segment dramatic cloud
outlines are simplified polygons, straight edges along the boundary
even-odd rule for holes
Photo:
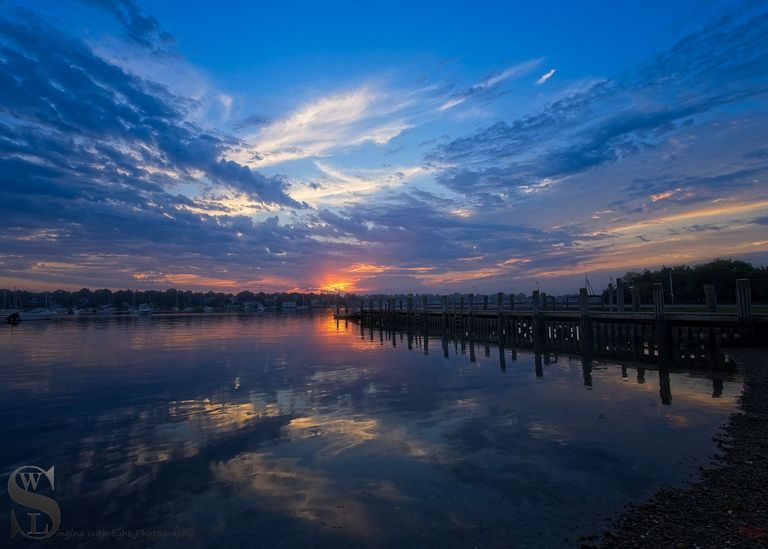
[[[385,144],[412,126],[406,119],[400,118],[413,99],[406,96],[395,96],[370,87],[366,86],[349,92],[324,97],[305,106],[288,116],[266,124],[257,133],[244,138],[247,146],[230,152],[229,157],[251,166],[265,166],[295,159],[324,156],[334,149],[343,149],[370,142],[380,145]]]
[[[4,117],[0,125],[0,206],[4,223],[2,266],[7,274],[21,278],[45,256],[47,265],[60,265],[49,274],[63,275],[67,264],[82,277],[82,257],[108,257],[104,271],[118,264],[124,274],[139,257],[156,266],[183,263],[185,258],[210,255],[224,261],[227,246],[240,248],[243,241],[259,241],[258,249],[279,249],[296,236],[277,236],[274,221],[257,225],[245,218],[217,219],[198,212],[207,206],[179,192],[192,187],[213,193],[231,192],[262,205],[299,206],[285,192],[282,178],[268,177],[220,156],[232,144],[230,138],[204,133],[185,120],[185,100],[153,84],[130,75],[94,55],[87,47],[28,16],[0,21],[0,111]],[[91,276],[105,274],[97,266],[90,265]]]
[[[465,86],[447,85],[453,79],[427,71],[410,80],[365,77],[341,91],[303,93],[281,102],[253,101],[256,113],[243,112],[249,96],[205,82],[203,91],[182,82],[191,69],[179,55],[157,50],[170,39],[157,20],[129,1],[89,1],[113,13],[122,30],[121,49],[88,42],[23,11],[0,18],[0,274],[7,285],[85,286],[177,285],[194,287],[427,291],[529,289],[538,281],[568,291],[586,274],[729,255],[751,257],[768,252],[764,231],[766,215],[768,60],[768,15],[756,11],[720,17],[634,69],[606,78],[587,75],[572,81],[551,69],[534,81],[542,60],[529,60]],[[527,74],[527,84],[517,91],[507,84]]]
[[[32,173],[44,172],[53,187],[68,188],[67,179],[54,181],[57,169],[112,185],[107,174],[127,176],[120,183],[140,187],[150,184],[144,173],[164,173],[166,185],[172,180],[205,178],[207,184],[217,184],[238,190],[266,203],[295,204],[283,191],[283,182],[276,178],[269,179],[246,167],[220,158],[221,154],[232,142],[227,138],[201,132],[184,120],[184,99],[172,96],[163,88],[130,75],[94,55],[83,45],[34,20],[16,22],[0,20],[0,36],[6,42],[0,49],[2,60],[0,67],[0,108],[6,116],[3,137],[8,140],[6,161],[26,164]],[[73,148],[82,154],[74,158],[60,159],[68,165],[51,165],[49,154],[72,152]]]
[[[452,188],[466,192],[471,189],[511,193],[537,185],[545,178],[559,179],[581,173],[658,146],[674,133],[697,121],[697,116],[709,116],[721,109],[757,100],[764,101],[768,92],[768,52],[762,42],[768,27],[768,17],[761,15],[745,21],[721,20],[718,24],[684,38],[670,50],[634,72],[616,79],[592,83],[584,88],[565,92],[539,111],[508,123],[502,122],[469,136],[442,145],[429,156],[430,160],[457,166],[442,176],[442,182]]]

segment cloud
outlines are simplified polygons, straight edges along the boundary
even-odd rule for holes
[[[234,100],[232,96],[223,93],[219,94],[217,98],[221,105],[223,110],[225,120],[230,118],[231,113]]]
[[[487,77],[468,88],[460,92],[453,95],[438,107],[438,111],[445,111],[451,109],[460,105],[469,99],[475,97],[488,96],[493,94],[500,84],[510,79],[517,78],[526,74],[532,70],[541,63],[542,59],[534,59],[510,67],[499,73]]]
[[[18,148],[27,148],[26,156],[15,155],[5,160],[17,163],[36,157],[40,160],[31,164],[30,169],[36,171],[39,161],[51,161],[40,154],[64,150],[80,149],[82,156],[67,161],[67,170],[77,166],[85,172],[75,174],[102,180],[112,168],[113,184],[119,184],[118,174],[125,174],[125,183],[142,186],[150,183],[146,171],[169,173],[192,182],[202,175],[208,183],[239,190],[266,203],[299,205],[284,193],[285,183],[279,178],[268,178],[247,167],[219,158],[232,141],[227,138],[200,130],[186,120],[187,100],[171,94],[163,87],[136,77],[94,55],[87,47],[33,18],[17,22],[8,20],[0,21],[0,34],[8,43],[1,48],[0,80],[2,84],[0,109],[6,116],[5,137]],[[45,150],[35,148],[34,142],[46,139],[50,148]],[[89,164],[85,160],[97,161],[103,164]],[[64,179],[58,186],[67,185]]]
[[[270,124],[274,120],[272,117],[261,114],[251,114],[238,121],[235,125],[235,129],[239,130],[244,129],[250,127],[255,127],[264,126]]]
[[[547,81],[555,74],[556,70],[557,69],[551,69],[551,70],[544,74],[538,79],[537,78],[536,84],[540,86],[544,84]]]
[[[401,113],[411,104],[411,100],[397,94],[387,93],[371,86],[362,86],[350,91],[326,96],[306,104],[289,115],[264,124],[257,133],[244,137],[242,147],[230,150],[228,157],[252,166],[266,166],[300,158],[322,157],[334,151],[361,145],[368,142],[382,146],[413,126],[403,118],[391,118]]]
[[[339,238],[356,244],[353,263],[360,265],[375,265],[375,269],[344,270],[348,276],[354,276],[359,287],[381,287],[389,283],[395,287],[419,288],[432,291],[445,291],[446,286],[485,282],[489,285],[513,278],[527,279],[539,272],[552,270],[563,261],[593,258],[593,251],[577,243],[574,235],[564,229],[540,229],[531,226],[505,223],[481,213],[469,212],[465,215],[455,215],[456,202],[425,193],[393,192],[372,201],[345,205],[336,212],[322,211],[317,222],[333,228]]]
[[[499,122],[475,133],[440,145],[427,155],[427,160],[448,167],[439,180],[453,190],[462,192],[479,191],[515,194],[520,188],[535,185],[545,178],[560,179],[589,171],[656,148],[676,132],[686,131],[700,117],[709,117],[722,110],[756,101],[764,101],[768,93],[768,52],[761,44],[768,27],[768,16],[761,14],[748,19],[730,20],[685,37],[667,52],[655,57],[636,70],[609,80],[596,81],[559,95],[539,110],[508,122]]]
[[[174,42],[173,35],[162,29],[157,19],[153,16],[143,14],[140,8],[131,0],[79,0],[86,3],[97,6],[112,13],[124,30],[126,38],[142,46],[155,48],[164,43]]]
[[[414,179],[431,173],[431,168],[424,166],[388,166],[380,168],[357,169],[353,170],[342,169],[322,161],[315,161],[314,165],[321,174],[311,185],[298,181],[293,183],[290,189],[290,195],[297,200],[304,201],[314,206],[322,205],[326,206],[343,204],[350,201],[359,201],[363,197],[378,193],[388,192],[392,189],[406,184]]]

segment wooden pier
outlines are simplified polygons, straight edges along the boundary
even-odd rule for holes
[[[585,288],[581,288],[578,299],[557,303],[551,297],[535,290],[525,303],[516,302],[514,295],[499,293],[491,300],[488,296],[462,295],[450,301],[448,296],[441,296],[439,302],[426,296],[397,298],[387,297],[362,299],[352,311],[348,306],[343,313],[337,306],[337,319],[360,320],[362,327],[427,336],[443,336],[461,340],[495,343],[502,347],[531,348],[538,352],[555,351],[664,363],[716,364],[720,362],[720,348],[768,343],[768,314],[753,314],[748,280],[736,280],[736,312],[719,312],[712,288],[703,288],[708,301],[704,308],[672,306],[664,303],[664,289],[662,284],[653,285],[652,306],[642,307],[639,292],[630,288],[631,301],[628,306],[624,301],[625,292],[619,280],[616,288],[609,288],[608,309],[602,302],[602,296],[590,296]]]

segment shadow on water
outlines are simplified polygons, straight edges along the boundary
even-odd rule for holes
[[[56,466],[55,497],[63,513],[57,546],[126,546],[219,547],[241,545],[300,547],[485,546],[549,547],[573,544],[580,533],[595,531],[629,502],[646,497],[663,485],[685,482],[714,449],[711,437],[730,414],[742,387],[738,374],[726,370],[686,372],[647,363],[584,359],[569,353],[512,348],[478,340],[373,329],[322,314],[114,319],[23,325],[0,332],[0,440],[6,442],[0,465],[6,475],[21,465]],[[192,539],[115,537],[122,531],[160,536],[190,535]]]

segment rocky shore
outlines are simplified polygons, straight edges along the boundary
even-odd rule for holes
[[[598,539],[583,539],[582,547],[629,548],[768,548],[768,349],[762,349],[734,350],[731,354],[744,376],[745,388],[739,402],[739,407],[716,438],[720,451],[711,467],[703,470],[698,481],[683,488],[661,490],[645,503],[628,508],[609,531],[605,531]]]

